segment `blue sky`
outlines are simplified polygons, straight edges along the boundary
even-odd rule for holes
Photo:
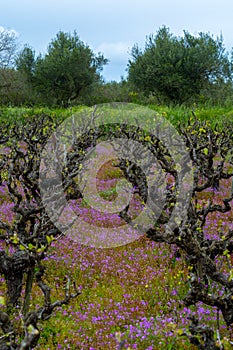
[[[121,76],[126,76],[126,68],[131,47],[136,43],[143,47],[147,36],[157,31],[163,25],[168,26],[174,35],[182,35],[184,29],[195,35],[201,32],[208,32],[216,36],[223,34],[225,46],[229,51],[233,46],[233,4],[232,0],[213,1],[207,0],[175,0],[117,0],[97,0],[64,0],[9,0],[1,2],[0,9],[0,26],[8,29],[12,29],[19,33],[19,40],[22,45],[28,44],[38,52],[45,53],[49,43],[56,35],[59,30],[70,32],[76,30],[81,40],[88,44],[96,52],[100,51],[111,61],[102,73],[106,81],[115,80],[119,81]]]

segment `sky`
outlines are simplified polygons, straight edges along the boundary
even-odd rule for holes
[[[233,0],[227,0],[188,0],[111,0],[38,0],[11,0],[5,1],[1,0],[0,7],[0,27],[16,31],[19,35],[18,40],[21,46],[27,44],[40,53],[45,54],[49,43],[60,30],[71,33],[75,30],[82,41],[89,45],[95,53],[102,52],[110,61],[101,74],[106,81],[119,80],[127,75],[127,65],[133,45],[137,43],[139,47],[144,48],[146,37],[157,32],[164,24],[174,35],[181,36],[184,29],[195,36],[200,32],[208,32],[216,37],[222,34],[226,48],[229,52],[233,46]]]

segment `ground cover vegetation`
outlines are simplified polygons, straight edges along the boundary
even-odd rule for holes
[[[128,66],[128,78],[119,82],[104,83],[100,74],[107,61],[102,54],[95,55],[88,46],[81,41],[77,34],[59,32],[49,45],[46,55],[36,57],[34,50],[27,46],[17,51],[17,39],[11,31],[0,32],[0,176],[0,271],[1,275],[0,298],[0,349],[148,349],[231,349],[233,341],[233,284],[232,203],[233,199],[232,120],[232,57],[225,51],[222,37],[215,39],[209,34],[201,33],[196,38],[186,31],[183,37],[176,37],[164,26],[155,35],[148,38],[144,52],[135,45]],[[110,202],[117,198],[118,180],[126,179],[134,189],[132,204],[119,213],[107,216],[92,209],[79,191],[77,176],[82,168],[85,155],[102,140],[110,140],[117,137],[137,142],[150,150],[157,159],[167,179],[163,210],[155,225],[139,239],[125,246],[109,249],[86,246],[70,240],[65,234],[69,227],[57,228],[45,208],[41,196],[39,170],[43,148],[52,132],[67,118],[73,114],[88,110],[94,121],[100,117],[95,108],[87,109],[82,104],[92,105],[106,102],[131,102],[148,106],[154,115],[159,114],[175,126],[185,142],[191,162],[186,164],[194,170],[193,186],[190,193],[186,220],[167,230],[167,225],[177,204],[179,171],[167,145],[162,143],[156,135],[153,119],[149,120],[147,131],[138,126],[132,127],[115,122],[114,107],[108,112],[109,122],[85,132],[85,121],[72,131],[75,142],[66,154],[66,166],[62,167],[62,186],[67,200],[76,214],[100,227],[112,227],[126,223],[130,226],[147,201],[147,180],[142,171],[127,159],[120,158],[105,164],[97,174],[97,187],[100,197]],[[55,194],[60,192],[60,185],[53,181],[46,184],[45,188],[48,198],[55,207],[59,204]],[[145,115],[135,110],[131,117],[140,121]],[[158,203],[156,187],[150,205],[154,208]],[[56,141],[55,146],[59,154],[63,145]],[[144,164],[149,167],[149,158]]]
[[[87,247],[71,241],[59,232],[46,212],[40,198],[38,171],[42,147],[52,129],[56,128],[59,121],[56,117],[41,114],[27,117],[27,123],[19,118],[15,125],[2,125],[1,134],[2,153],[1,158],[1,272],[2,276],[1,297],[1,347],[7,349],[32,349],[38,344],[39,348],[52,349],[60,348],[101,349],[110,347],[140,349],[172,348],[189,349],[231,349],[232,301],[232,185],[232,123],[228,124],[226,130],[210,127],[208,121],[202,121],[193,115],[180,128],[187,145],[195,172],[194,185],[188,210],[188,220],[166,234],[164,228],[172,214],[176,199],[177,170],[168,149],[153,136],[143,130],[111,125],[107,128],[97,128],[81,137],[67,154],[67,165],[63,172],[63,187],[74,210],[88,220],[95,221],[97,225],[111,225],[118,220],[130,223],[135,212],[129,208],[110,218],[95,211],[82,200],[82,196],[76,187],[75,177],[85,154],[89,148],[95,146],[99,138],[124,137],[140,142],[155,152],[163,169],[170,177],[171,182],[167,183],[167,194],[163,212],[153,227],[139,240],[126,246],[112,249],[102,249]],[[127,178],[136,190],[135,204],[138,211],[146,200],[146,180],[142,173],[123,159],[119,159],[117,164],[107,163],[98,175],[98,188],[101,196],[110,201],[115,197],[117,180]],[[51,199],[57,188],[48,184],[46,191]]]

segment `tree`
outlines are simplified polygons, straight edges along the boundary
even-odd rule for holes
[[[79,95],[82,89],[91,85],[96,81],[100,79],[100,72],[107,61],[101,54],[95,55],[89,47],[80,40],[76,32],[74,32],[72,36],[70,33],[65,33],[60,31],[54,40],[52,40],[48,47],[48,53],[43,57],[39,57],[36,62],[34,81],[36,88],[46,96],[50,96],[54,99],[55,103],[67,105],[68,101],[76,99]]]
[[[15,70],[15,60],[17,56],[17,34],[13,30],[1,29],[0,27],[0,104],[19,104],[23,102],[29,102],[31,99],[31,92],[26,80],[25,75],[23,75],[19,72]]]
[[[220,79],[228,82],[232,77],[232,68],[227,54],[224,49],[222,37],[215,39],[210,35],[205,33],[201,33],[196,37],[185,31],[183,37],[177,37],[171,34],[167,27],[160,28],[155,36],[151,36],[147,39],[144,52],[135,44],[131,52],[132,59],[128,63],[128,78],[138,89],[143,91],[147,94],[152,93],[158,93],[172,101],[177,103],[181,103],[189,99],[198,95],[203,87],[207,84],[213,84]]]
[[[14,31],[0,28],[0,68],[4,68],[9,67],[13,65],[17,47],[17,36],[15,32]]]
[[[23,49],[16,58],[16,62],[15,60],[16,65],[16,69],[20,72],[24,74],[29,82],[33,82],[32,81],[35,71],[36,59],[35,55],[35,51],[31,48],[29,46],[25,46]]]
[[[3,68],[5,69],[0,69],[0,104],[4,104],[6,105],[8,104],[17,105],[23,102],[28,102],[30,101],[29,92],[29,88],[28,83],[24,75],[12,68]],[[31,91],[30,94],[31,96]]]

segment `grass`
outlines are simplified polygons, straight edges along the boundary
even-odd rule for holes
[[[182,106],[163,106],[149,105],[148,107],[156,111],[161,115],[165,117],[175,126],[180,122],[186,122],[189,116],[193,113],[201,120],[208,120],[213,127],[216,125],[223,127],[225,123],[232,123],[233,117],[233,107],[203,106],[199,106],[195,105],[192,107]]]
[[[151,104],[146,107],[157,112],[160,116],[167,118],[175,127],[180,122],[187,121],[188,117],[194,112],[201,120],[209,120],[214,127],[217,123],[221,127],[226,123],[231,123],[233,119],[233,106],[223,107],[215,106],[195,105],[191,107],[188,107],[184,105],[175,106],[171,106],[155,105]],[[19,121],[26,121],[28,117],[35,115],[39,115],[42,113],[49,115],[57,119],[62,120],[80,111],[85,110],[86,106],[75,106],[68,108],[58,108],[36,107],[30,108],[20,107],[0,107],[0,121],[6,121],[12,123]]]
[[[62,108],[53,108],[53,109],[46,107],[32,107],[34,108],[28,107],[0,107],[0,119],[2,122],[6,122],[12,124],[14,124],[18,122],[26,122],[28,118],[32,117],[30,116],[45,114],[62,121],[65,118],[70,116],[74,113],[78,111],[82,110],[83,106],[76,106],[78,107],[66,108],[68,109]]]

